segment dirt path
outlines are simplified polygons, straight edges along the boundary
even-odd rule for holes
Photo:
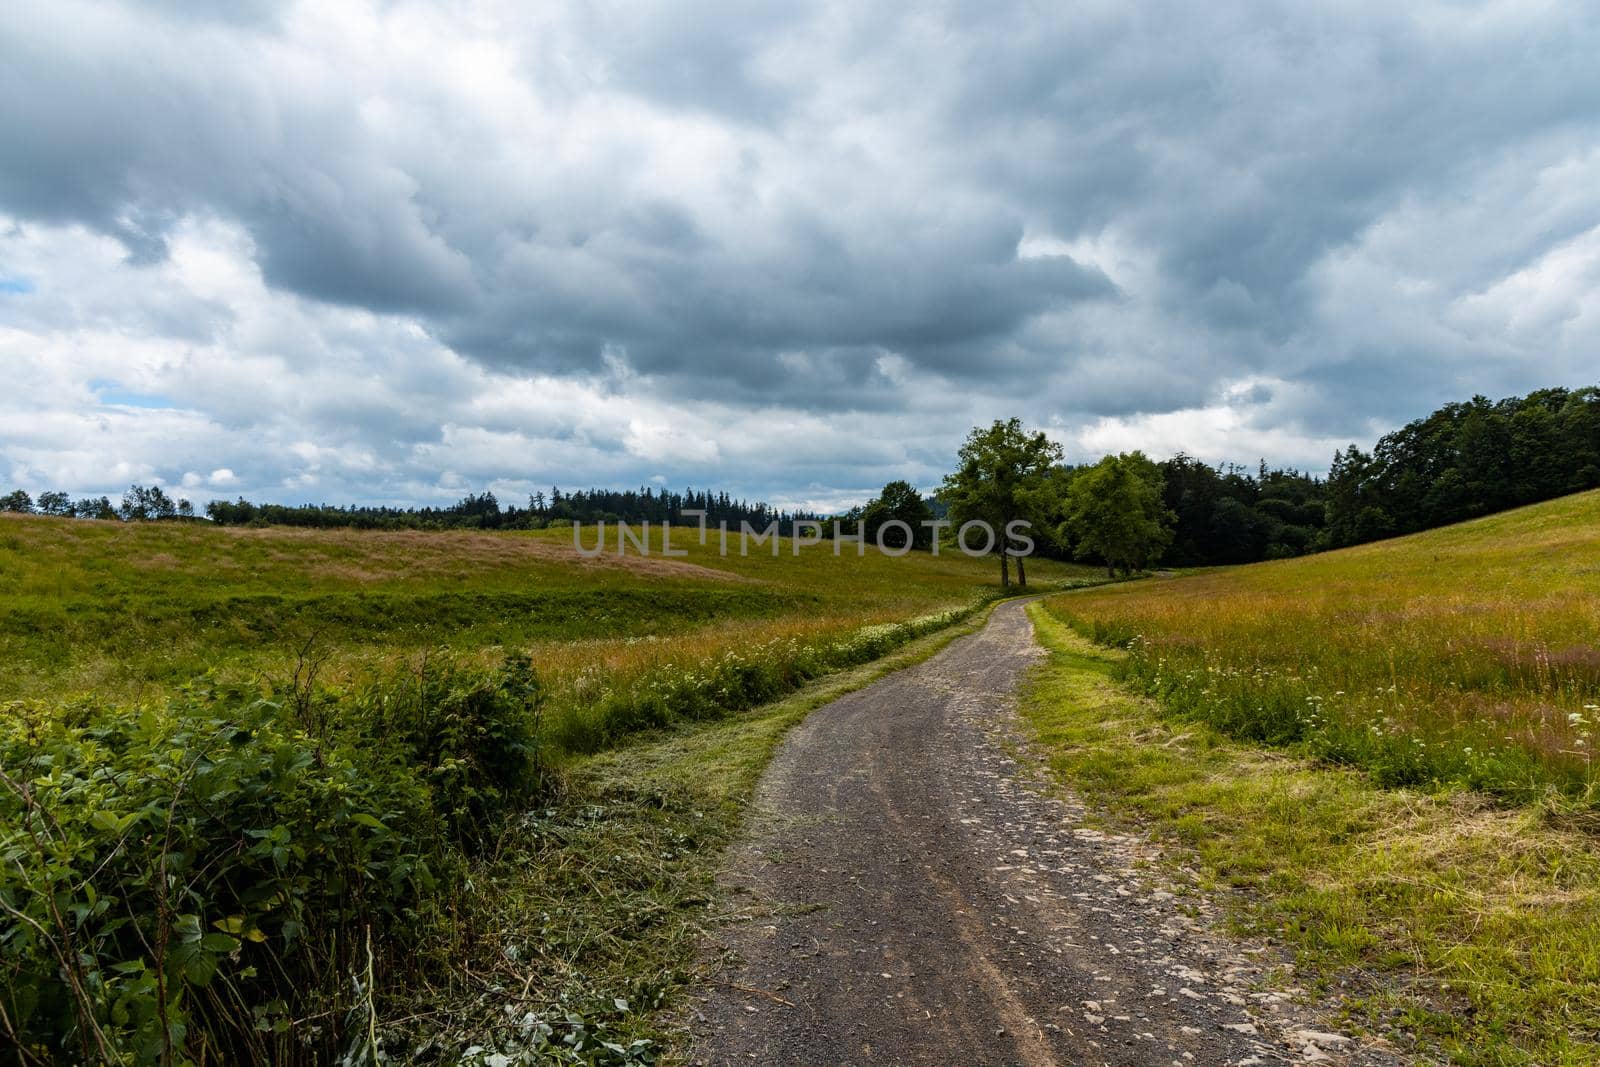
[[[1395,1063],[1394,1057],[1341,1036],[1265,977],[1283,974],[1277,952],[1215,933],[1209,907],[1149,884],[1151,844],[1084,828],[1082,807],[1042,793],[1026,757],[1018,764],[1012,695],[1021,673],[1041,655],[1021,602],[997,606],[984,630],[955,642],[937,656],[817,710],[790,735],[763,780],[750,840],[734,853],[726,879],[746,913],[721,934],[729,956],[692,1016],[692,1061],[705,1064],[1258,1064],[1292,1062]]]

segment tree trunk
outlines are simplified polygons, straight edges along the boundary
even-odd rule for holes
[[[1108,560],[1107,568],[1108,578],[1113,579],[1116,577],[1116,573],[1115,564]]]
[[[1019,554],[1016,558],[1017,579],[1019,588],[1026,588],[1026,581],[1024,561],[1024,557]]]
[[[1010,584],[1008,561],[1007,553],[1003,551],[999,554],[1002,588],[1008,588]]]

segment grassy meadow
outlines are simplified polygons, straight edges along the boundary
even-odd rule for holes
[[[680,529],[673,540],[686,556],[642,555],[581,557],[567,531],[480,533],[220,529],[197,523],[119,523],[0,517],[0,827],[0,1042],[19,1049],[19,1063],[367,1062],[396,1043],[459,1059],[515,1003],[523,1052],[581,1062],[649,1062],[653,1013],[690,965],[683,931],[706,901],[683,891],[737,817],[737,797],[686,800],[628,780],[626,760],[596,779],[592,760],[658,743],[696,745],[748,711],[928,640],[971,616],[999,590],[989,561],[915,553],[903,558],[764,545],[726,556]],[[675,904],[641,901],[630,951],[655,958],[664,983],[645,989],[599,961],[615,890],[626,898],[665,877]],[[1037,563],[1036,584],[1093,581],[1088,568]],[[502,985],[511,970],[522,982],[515,998]],[[676,846],[659,851],[663,818]]]
[[[124,700],[158,697],[205,675],[229,683],[290,679],[302,658],[315,663],[319,684],[344,685],[403,669],[440,653],[488,665],[514,648],[534,660],[553,720],[548,733],[564,749],[592,752],[627,730],[631,699],[649,704],[664,689],[713,688],[706,669],[791,660],[824,643],[853,640],[866,628],[964,609],[995,590],[990,563],[951,552],[892,558],[871,550],[859,557],[847,542],[836,557],[831,546],[751,545],[743,555],[736,536],[722,556],[715,530],[701,546],[692,529],[675,529],[670,546],[685,557],[664,558],[657,526],[648,554],[616,555],[616,530],[609,528],[606,554],[588,559],[574,550],[573,531],[453,532],[214,528],[204,524],[75,522],[0,515],[0,663],[0,699],[88,697]],[[1040,560],[1033,565],[1035,583],[1086,580],[1092,569]]]
[[[496,532],[373,531],[214,527],[208,524],[71,522],[0,513],[0,655],[11,668],[0,681],[0,699],[79,692],[124,696],[166,689],[211,670],[243,675],[282,670],[308,640],[331,656],[326,670],[354,670],[389,656],[424,649],[526,648],[548,669],[565,675],[595,663],[608,672],[659,656],[623,653],[606,642],[682,643],[684,661],[770,638],[831,633],[967,605],[996,585],[988,563],[949,552],[895,559],[870,551],[858,558],[847,543],[837,558],[829,545],[805,547],[797,557],[787,541],[773,557],[770,544],[750,546],[745,556],[732,536],[727,557],[719,554],[715,530],[702,547],[691,530],[675,529],[671,546],[685,558],[662,557],[659,526],[652,531],[651,555],[615,556],[615,527],[608,530],[606,555],[590,559],[574,552],[572,531]],[[1037,582],[1089,574],[1088,568],[1037,561]]]
[[[1179,870],[1197,882],[1243,887],[1236,915],[1250,929],[1287,940],[1307,974],[1338,995],[1355,1022],[1408,1048],[1471,1064],[1581,1064],[1600,1060],[1600,792],[1590,754],[1600,695],[1600,493],[1586,493],[1412,536],[1300,559],[1186,574],[1053,596],[1030,609],[1051,657],[1036,678],[1024,711],[1060,779],[1117,817],[1163,833],[1178,847]]]
[[[1241,930],[1290,945],[1297,965],[1293,984],[1337,1003],[1351,1024],[1429,1062],[1534,1067],[1600,1062],[1600,844],[1591,821],[1536,805],[1508,806],[1480,793],[1383,787],[1368,773],[1238,740],[1200,717],[1183,716],[1118,684],[1129,654],[1088,641],[1040,604],[1029,609],[1050,656],[1037,672],[1021,708],[1049,766],[1063,784],[1086,797],[1109,826],[1158,835],[1167,844],[1163,884],[1224,901]]]
[[[1395,540],[1308,557],[1101,589],[1052,601],[1050,609],[1089,638],[1129,648],[1126,678],[1180,715],[1204,720],[1243,740],[1299,746],[1309,754],[1365,768],[1383,785],[1462,785],[1519,802],[1542,800],[1594,809],[1600,802],[1593,751],[1600,714],[1600,493],[1589,492]]]

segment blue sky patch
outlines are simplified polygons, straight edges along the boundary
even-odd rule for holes
[[[163,409],[176,407],[175,403],[165,395],[140,393],[128,389],[118,382],[107,379],[93,379],[89,384],[102,405],[132,407],[151,409]]]

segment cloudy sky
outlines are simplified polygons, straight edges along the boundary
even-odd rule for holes
[[[1306,4],[1297,0],[973,2],[349,2],[50,2],[0,4],[0,487],[118,493],[131,481],[156,482],[194,499],[439,502],[487,487],[513,498],[541,486],[714,485],[788,504],[845,505],[893,476],[933,486],[971,425],[1015,414],[1052,432],[1076,459],[1127,448],[1324,468],[1337,445],[1373,437],[1448,400],[1600,380],[1600,16],[1587,0]]]

